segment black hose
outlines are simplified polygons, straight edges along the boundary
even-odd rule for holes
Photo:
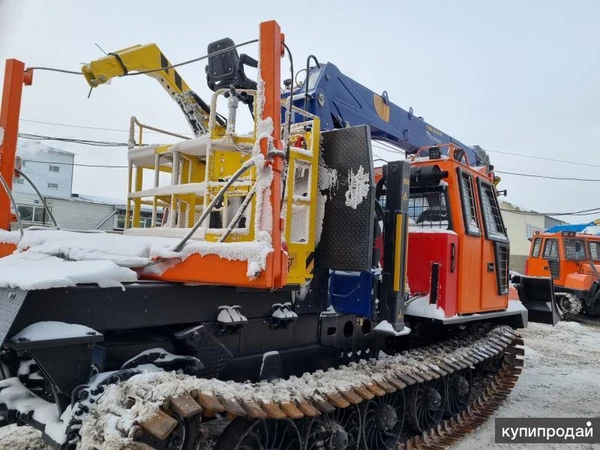
[[[309,79],[310,61],[312,58],[315,62],[317,67],[320,68],[320,65],[315,55],[310,54],[307,58],[306,70],[305,89],[305,97],[304,110],[307,111],[308,109],[308,104],[309,96],[308,91]]]

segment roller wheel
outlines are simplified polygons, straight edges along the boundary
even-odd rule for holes
[[[366,450],[389,450],[396,449],[404,425],[405,405],[405,399],[403,391],[399,391],[382,397],[377,397],[371,400],[362,402],[360,408],[362,413],[363,429],[363,448]]]
[[[472,386],[472,373],[470,368],[460,370],[449,375],[447,381],[447,398],[445,412],[447,416],[454,416],[466,409],[470,401]]]
[[[248,420],[244,418],[236,418],[226,428],[217,442],[214,450],[302,450],[302,443],[299,429],[293,421],[288,419],[278,420]]]
[[[558,308],[563,313],[563,317],[568,319],[569,318],[577,316],[582,312],[583,308],[583,301],[573,294],[567,293],[556,293],[555,295]]]
[[[414,431],[420,434],[433,428],[439,424],[443,418],[446,401],[446,387],[445,378],[437,378],[439,379],[426,381],[409,387],[407,394],[407,419]]]
[[[361,419],[360,412],[357,406],[349,406],[349,407],[337,410],[332,413],[326,414],[313,418],[304,419],[303,429],[303,433],[306,443],[306,450],[357,450],[359,443],[361,427]]]

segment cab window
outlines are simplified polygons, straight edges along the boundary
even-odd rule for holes
[[[476,205],[474,185],[472,176],[459,170],[460,180],[460,189],[463,211],[463,216],[465,223],[466,232],[470,235],[480,236],[480,228],[477,214]]]
[[[585,250],[584,241],[580,239],[564,239],[564,248],[565,256],[567,260],[581,261],[587,259]]]
[[[451,229],[448,211],[446,195],[445,189],[441,188],[421,190],[422,189],[411,189],[409,201],[409,214],[411,226],[426,228],[447,230]]]
[[[534,238],[532,247],[531,256],[537,258],[540,256],[541,245],[542,239],[538,237],[539,238]]]
[[[549,259],[558,259],[559,257],[558,246],[557,240],[555,239],[546,239],[544,244],[543,257]]]
[[[590,248],[590,252],[591,258],[595,261],[599,261],[600,259],[600,242],[589,242]]]
[[[496,192],[494,186],[479,179],[478,181],[480,194],[481,208],[483,215],[484,223],[484,227],[487,239],[500,242],[508,242],[508,238],[501,214]]]

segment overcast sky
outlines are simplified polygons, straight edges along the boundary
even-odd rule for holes
[[[103,56],[95,42],[108,52],[138,44],[156,42],[173,63],[204,55],[208,43],[227,35],[238,42],[256,38],[260,20],[278,19],[298,65],[304,66],[307,55],[313,53],[322,61],[334,62],[342,72],[377,92],[388,91],[391,101],[424,117],[426,121],[463,142],[488,148],[493,165],[499,170],[555,176],[600,179],[600,89],[600,37],[598,33],[599,1],[509,0],[488,3],[480,0],[382,1],[331,0],[326,2],[238,1],[218,2],[141,0],[89,2],[78,0],[0,0],[0,61],[13,56],[32,66],[48,66],[77,70],[85,63]],[[133,114],[143,122],[179,132],[190,132],[181,112],[154,79],[143,76],[112,80],[112,85],[98,87],[88,100],[88,87],[82,77],[36,71],[33,86],[25,88],[21,119],[125,130]],[[599,183],[560,181],[504,175],[499,189],[508,189],[508,200],[520,206],[544,212],[565,212],[600,207]],[[75,168],[74,192],[123,199],[126,191],[126,170]],[[56,126],[22,121],[20,132],[126,142],[127,131],[104,131]],[[59,148],[75,152],[77,163],[126,164],[125,150],[57,144]],[[180,68],[183,78],[204,98],[210,98],[202,62]],[[570,161],[580,165],[514,156],[497,152]],[[255,44],[242,50],[256,57]],[[378,157],[389,159],[393,155],[377,150]],[[569,217],[575,222],[596,217]]]

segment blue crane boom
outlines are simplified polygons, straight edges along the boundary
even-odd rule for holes
[[[322,131],[363,124],[370,126],[372,139],[386,141],[399,147],[409,154],[416,153],[420,147],[454,143],[464,150],[471,165],[483,165],[489,162],[480,148],[468,146],[424,121],[422,118],[413,115],[412,109],[406,110],[390,102],[386,91],[380,96],[344,74],[332,62],[311,68],[307,77],[308,93],[305,84],[294,91],[292,100],[295,106],[320,117]]]

